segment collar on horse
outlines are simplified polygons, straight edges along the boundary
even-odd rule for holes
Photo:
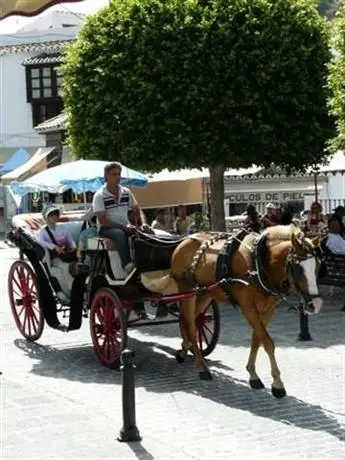
[[[273,296],[277,296],[281,297],[285,296],[288,292],[290,287],[288,281],[279,287],[270,282],[266,267],[267,265],[266,257],[267,251],[267,233],[263,232],[259,237],[255,239],[253,247],[253,253],[251,271],[249,272],[250,278],[263,293]]]

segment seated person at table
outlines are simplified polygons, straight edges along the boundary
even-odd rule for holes
[[[95,194],[93,200],[93,210],[97,218],[97,223],[100,236],[108,238],[115,242],[116,249],[110,257],[111,266],[115,277],[123,278],[133,270],[134,266],[130,259],[130,255],[128,243],[128,237],[134,234],[139,224],[141,213],[140,209],[132,192],[128,189],[120,185],[122,167],[120,163],[114,162],[106,165],[104,169],[105,183]],[[129,211],[133,211],[133,219],[134,225],[129,223],[128,214]]]
[[[328,222],[328,229],[329,231],[326,243],[326,247],[334,254],[345,254],[345,241],[341,234],[341,227],[340,222],[338,216],[332,215]]]
[[[51,259],[51,274],[57,278],[62,290],[57,292],[57,296],[62,303],[70,303],[70,294],[73,282],[73,278],[70,273],[69,268],[69,263],[62,261],[60,255],[67,249],[75,249],[76,245],[72,238],[68,235],[63,226],[58,226],[56,225],[60,215],[60,210],[55,204],[49,204],[42,210],[42,215],[47,225],[41,228],[37,236],[38,243],[43,247],[49,250]]]

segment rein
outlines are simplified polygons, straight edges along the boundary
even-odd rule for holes
[[[240,232],[235,235],[227,233],[217,233],[211,234],[211,238],[203,241],[195,253],[191,265],[180,275],[174,274],[176,280],[196,290],[197,295],[203,295],[209,291],[209,287],[200,285],[196,276],[196,270],[203,254],[214,244],[220,240],[225,240],[225,241],[219,252],[216,264],[216,285],[222,288],[228,299],[232,304],[236,304],[231,293],[231,283],[239,283],[248,286],[252,283],[258,287],[264,294],[278,297],[282,300],[286,301],[286,297],[289,293],[291,289],[289,278],[291,278],[297,291],[304,299],[306,303],[310,303],[311,299],[307,299],[305,295],[298,290],[297,283],[303,274],[303,269],[300,265],[301,262],[311,257],[318,257],[317,250],[308,247],[302,239],[301,243],[306,255],[301,257],[296,253],[293,247],[288,252],[285,263],[287,279],[282,281],[282,286],[275,286],[270,283],[265,264],[264,256],[267,249],[266,243],[267,231],[257,236],[252,247],[245,244],[246,248],[252,253],[252,265],[248,273],[246,278],[234,278],[230,271],[230,261],[240,245],[243,244],[243,240],[246,235],[255,233],[243,228]],[[197,237],[189,236],[188,238],[200,241]]]

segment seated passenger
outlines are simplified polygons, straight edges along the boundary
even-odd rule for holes
[[[151,226],[154,230],[158,229],[159,230],[167,231],[168,230],[167,225],[167,215],[165,209],[159,209],[156,213],[156,217],[153,221],[151,225]]]
[[[191,234],[195,233],[202,232],[209,230],[207,223],[204,218],[202,214],[202,213],[197,211],[192,218],[192,223],[188,226],[187,230],[187,234]]]
[[[341,227],[340,222],[338,216],[332,215],[328,222],[328,226],[329,232],[326,243],[326,247],[334,254],[345,254],[345,241],[341,234]]]
[[[84,219],[88,222],[89,227],[84,229],[81,233],[79,237],[78,248],[78,258],[84,263],[88,265],[91,263],[90,256],[86,255],[85,252],[88,248],[88,239],[94,237],[98,236],[97,223],[97,219],[95,215],[91,209],[85,216]]]
[[[244,223],[244,228],[251,231],[256,233],[260,233],[261,229],[260,215],[259,214],[256,209],[254,205],[250,204],[251,205],[248,205],[246,210],[247,214],[247,216]]]
[[[73,278],[69,271],[69,264],[61,260],[60,255],[70,249],[76,249],[76,245],[72,238],[68,235],[63,226],[57,226],[57,221],[60,215],[60,210],[55,204],[49,204],[42,210],[42,215],[47,225],[41,228],[37,236],[38,243],[43,247],[49,250],[51,259],[51,272],[52,276],[56,277],[61,287],[61,291],[56,292],[60,302],[66,303],[70,303],[70,294],[73,282]]]
[[[128,243],[128,236],[134,235],[139,224],[141,212],[134,196],[130,190],[120,185],[121,173],[122,168],[120,163],[114,162],[106,165],[104,169],[105,183],[95,194],[93,200],[93,210],[97,218],[97,222],[100,236],[109,238],[115,242],[116,251],[111,251],[110,260],[112,270],[115,277],[122,279],[133,270],[134,266],[130,259],[130,255]],[[130,224],[128,218],[128,211],[133,210],[133,221],[135,225]]]
[[[177,209],[177,216],[175,220],[173,225],[174,233],[175,233],[182,236],[187,234],[187,229],[191,222],[189,217],[187,214],[187,208],[184,204],[180,204]]]
[[[326,224],[326,220],[324,215],[322,211],[322,207],[320,203],[316,202],[313,202],[310,208],[310,210],[307,217],[307,224],[306,222],[307,229],[309,236],[318,234],[325,228]]]
[[[279,219],[278,219],[276,206],[272,203],[268,203],[266,206],[266,211],[265,215],[261,218],[261,224],[263,229],[265,229],[269,227],[274,226],[279,224]]]

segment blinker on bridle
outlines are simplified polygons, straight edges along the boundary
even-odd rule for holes
[[[294,249],[291,249],[287,259],[287,272],[291,274],[291,277],[296,289],[297,293],[301,295],[304,299],[303,310],[304,312],[308,311],[308,306],[313,302],[313,296],[308,293],[302,292],[298,286],[298,283],[304,274],[304,270],[301,264],[302,262],[315,257],[317,263],[321,263],[321,257],[316,248],[308,246],[302,242],[302,245],[305,252],[305,256],[299,256],[295,253]]]

